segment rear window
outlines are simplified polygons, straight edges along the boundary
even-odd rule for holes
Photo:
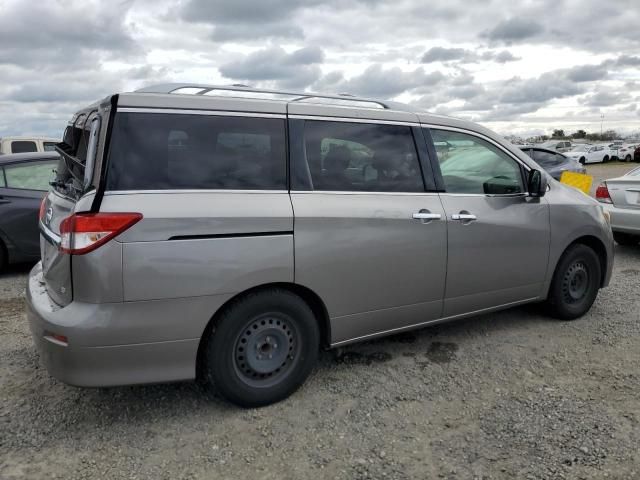
[[[43,145],[44,151],[55,151],[56,142],[43,142]]]
[[[43,191],[48,190],[49,183],[52,179],[57,161],[48,161],[46,162],[32,162],[21,164],[9,165],[5,166],[6,187],[16,189],[38,190]]]
[[[31,141],[12,141],[11,147],[12,153],[24,153],[37,152],[37,146],[35,142]]]
[[[149,113],[118,113],[114,122],[107,177],[107,190],[219,189],[279,190],[286,189],[285,119]]]

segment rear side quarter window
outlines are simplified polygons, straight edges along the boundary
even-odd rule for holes
[[[226,190],[283,190],[287,188],[286,177],[285,120],[273,118],[218,116],[179,114],[150,113],[117,113],[114,123],[107,176],[107,190],[221,189]]]
[[[11,145],[11,149],[12,153],[26,153],[37,152],[37,144],[33,141],[12,141]]]

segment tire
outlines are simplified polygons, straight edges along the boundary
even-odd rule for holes
[[[637,245],[640,241],[640,237],[635,235],[619,232],[614,232],[613,235],[614,239],[619,245],[626,246],[632,246]]]
[[[601,275],[601,267],[599,259],[594,250],[584,244],[576,244],[571,246],[564,252],[556,267],[546,303],[548,312],[552,317],[563,320],[571,320],[579,318],[588,312],[596,298],[600,287]]]
[[[587,164],[586,163],[586,159],[585,157],[581,157],[579,160],[579,163],[583,165]]]
[[[217,392],[234,404],[248,408],[264,406],[287,398],[304,383],[316,362],[320,343],[320,335],[318,323],[314,314],[306,302],[288,290],[274,288],[249,294],[233,302],[222,313],[206,341],[201,370],[206,389]]]
[[[605,163],[609,162],[610,159],[609,156],[605,156],[603,159],[603,163]]]
[[[626,163],[627,162],[631,162],[632,160],[632,159],[631,155],[627,155],[625,158]]]

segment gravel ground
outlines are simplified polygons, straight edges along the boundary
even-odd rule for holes
[[[0,479],[104,479],[285,478],[389,479],[428,478],[623,479],[640,477],[640,298],[640,248],[618,247],[612,286],[602,291],[588,316],[573,322],[557,322],[544,317],[535,306],[514,309],[323,353],[319,365],[302,389],[286,401],[263,409],[241,410],[219,400],[208,398],[192,383],[104,389],[71,388],[49,377],[39,365],[24,317],[24,287],[28,267],[16,267],[0,277]]]

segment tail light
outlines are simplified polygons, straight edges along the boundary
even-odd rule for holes
[[[613,203],[608,190],[606,183],[603,182],[597,187],[596,192],[596,200],[602,203],[609,203],[609,204]]]
[[[143,218],[142,214],[138,213],[79,213],[66,218],[60,223],[60,233],[61,237],[60,250],[66,253],[80,255],[91,252],[126,230]]]
[[[42,199],[39,210],[39,215],[38,217],[40,221],[43,221],[45,215],[45,211],[46,203],[47,196],[45,195],[46,196]]]

